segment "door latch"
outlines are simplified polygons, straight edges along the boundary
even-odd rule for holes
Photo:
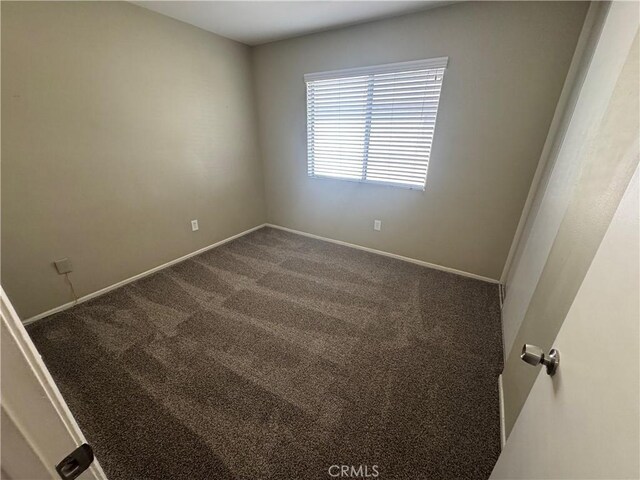
[[[94,459],[94,454],[92,448],[89,444],[84,443],[66,457],[55,467],[62,480],[73,480],[75,479],[90,466]]]

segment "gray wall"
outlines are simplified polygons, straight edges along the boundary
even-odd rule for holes
[[[512,248],[513,260],[504,267],[503,278],[506,293],[502,308],[503,330],[503,343],[505,356],[510,352],[516,335],[521,324],[569,203],[573,185],[577,183],[580,166],[578,154],[585,144],[589,128],[595,129],[606,107],[605,102],[585,101],[583,88],[592,91],[587,95],[593,99],[602,89],[601,79],[592,79],[584,86],[609,8],[609,2],[593,2],[589,8],[567,77],[545,147],[548,154],[543,154],[530,190],[528,200],[530,208],[525,207],[521,221],[522,232],[514,241]],[[606,73],[608,68],[600,68],[600,75]],[[613,88],[613,80],[609,80],[610,88]],[[576,106],[580,96],[584,99]]]
[[[496,279],[500,277],[587,10],[586,2],[471,2],[438,8],[430,11],[259,46],[253,52],[261,144],[269,222],[283,226],[362,245]],[[433,150],[425,192],[307,177],[304,73],[448,55],[450,64],[445,76]],[[373,219],[382,219],[382,232],[373,232]]]
[[[124,2],[2,3],[2,284],[22,319],[71,301],[70,288],[52,266],[53,259],[70,256],[76,270],[71,275],[78,295],[85,295],[259,224],[265,221],[263,181],[258,150],[249,47]],[[198,218],[201,230],[192,234],[189,220]]]
[[[640,8],[637,2],[614,2],[608,14],[591,60],[557,158],[548,165],[542,187],[537,193],[537,207],[527,220],[528,226],[508,279],[503,315],[504,328],[517,333],[508,335],[513,339],[506,360],[503,375],[505,424],[507,433],[511,431],[539,372],[521,361],[519,357],[524,342],[537,345],[549,350],[567,315],[623,194],[638,164],[640,122],[638,48],[638,18]],[[510,308],[511,303],[523,303],[523,308]],[[616,315],[614,305],[610,315]]]
[[[71,301],[71,290],[50,263],[60,257],[70,256],[76,270],[70,275],[81,297],[266,221],[494,278],[500,275],[586,11],[586,3],[483,2],[458,4],[407,16],[274,43],[252,49],[210,33],[124,2],[2,2],[2,284],[23,319]],[[306,177],[305,93],[302,74],[315,71],[441,56],[450,56],[426,192],[311,178]],[[373,234],[372,219],[382,219],[383,231]],[[189,221],[198,218],[201,230],[192,234]]]

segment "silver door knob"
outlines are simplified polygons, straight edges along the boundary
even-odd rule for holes
[[[548,355],[545,355],[542,349],[536,345],[524,344],[522,349],[521,358],[523,360],[527,363],[534,366],[541,364],[545,365],[547,374],[552,376],[555,374],[559,364],[560,358],[559,352],[555,349],[551,349]]]

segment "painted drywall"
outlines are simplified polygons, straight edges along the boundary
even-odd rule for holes
[[[70,276],[80,297],[265,222],[262,170],[257,143],[257,128],[251,76],[251,53],[247,46],[125,2],[2,2],[2,284],[22,319],[71,301],[71,291],[64,278],[56,273],[52,261],[69,256],[75,269]],[[200,230],[192,233],[190,219],[198,219]]]
[[[253,50],[261,151],[264,164],[268,222],[388,252],[496,279],[500,277],[578,38],[588,6],[581,2],[465,2],[425,12],[259,46]],[[307,177],[305,84],[302,77],[306,73],[436,57],[449,56],[449,66],[445,74],[434,144],[425,192],[389,187]],[[373,219],[382,219],[382,231],[373,232]]]
[[[506,340],[512,339],[503,374],[504,402],[506,432],[510,432],[533,385],[537,372],[519,359],[520,348],[525,342],[549,349],[566,316],[622,195],[638,162],[639,103],[637,34],[638,3],[614,2],[608,13],[557,160],[548,170],[544,188],[539,191],[539,206],[531,219],[531,225],[523,241],[523,250],[514,264],[515,271],[507,284],[503,316]]]
[[[535,195],[540,186],[549,161],[554,159],[557,155],[557,149],[566,130],[569,114],[574,107],[577,99],[576,85],[581,85],[587,70],[588,64],[585,60],[593,51],[597,38],[593,33],[596,24],[601,25],[601,21],[608,8],[609,2],[590,2],[589,6],[565,81],[562,91],[560,95],[544,146],[530,186],[529,190],[507,258],[505,262],[500,280],[501,284],[505,284],[526,225],[526,221],[534,207]]]
[[[580,171],[582,150],[588,142],[589,132],[595,131],[606,109],[608,96],[601,94],[603,85],[607,85],[609,93],[613,90],[617,77],[608,73],[613,68],[620,70],[624,58],[615,58],[607,55],[601,47],[599,57],[593,58],[609,9],[609,2],[592,2],[572,63],[573,77],[567,77],[562,96],[568,97],[563,110],[555,113],[562,118],[555,132],[549,132],[554,142],[546,162],[539,164],[537,174],[539,178],[537,184],[532,184],[530,192],[531,206],[528,212],[523,211],[521,220],[524,224],[522,237],[514,239],[515,249],[514,259],[504,276],[506,294],[503,305],[503,339],[505,356],[510,352],[518,330],[523,319],[563,218],[567,210],[573,189]],[[590,77],[585,84],[588,71]]]
[[[560,368],[552,379],[541,368],[531,392],[492,474],[492,479],[640,479],[640,365],[638,361],[640,303],[638,175],[637,170],[618,208],[554,343],[560,352]]]

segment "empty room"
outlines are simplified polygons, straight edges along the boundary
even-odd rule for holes
[[[268,480],[639,479],[640,469],[639,45],[640,3],[633,1],[1,1],[1,13],[1,442],[0,475],[3,480],[75,479],[88,480]]]

